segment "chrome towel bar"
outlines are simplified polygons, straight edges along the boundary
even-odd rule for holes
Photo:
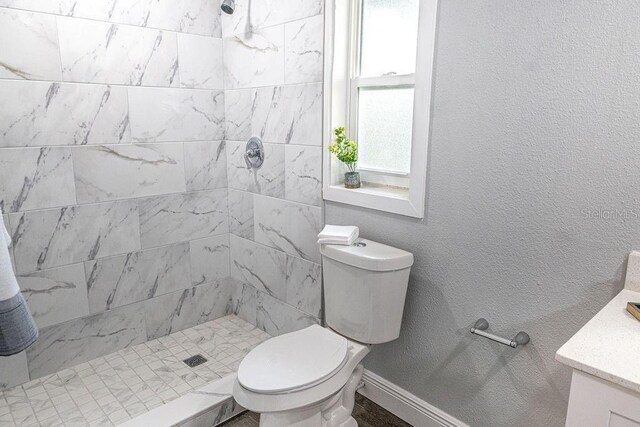
[[[522,331],[518,332],[514,338],[510,340],[506,338],[503,338],[485,331],[489,328],[489,324],[487,320],[483,318],[481,318],[476,321],[474,325],[470,330],[471,333],[484,337],[496,342],[515,348],[519,346],[523,346],[529,343],[530,339],[529,335],[525,332]]]

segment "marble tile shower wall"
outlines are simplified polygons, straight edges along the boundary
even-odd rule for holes
[[[229,309],[234,283],[229,279],[230,251],[225,127],[223,47],[219,2],[208,0],[143,1],[47,0],[0,0],[0,203],[5,213],[3,219],[13,235],[13,257],[20,284],[42,333],[35,346],[26,353],[0,359],[0,388],[11,386],[114,351],[225,315]]]
[[[241,317],[273,334],[291,331],[319,321],[321,314],[321,278],[320,255],[315,242],[323,221],[321,209],[323,30],[324,0],[236,0],[235,14],[222,16],[227,154],[229,194],[231,276],[239,283],[233,295],[233,310]],[[252,136],[260,136],[264,142],[266,157],[263,167],[256,172],[248,171],[242,156],[246,140]]]

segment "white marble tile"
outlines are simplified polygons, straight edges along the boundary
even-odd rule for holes
[[[288,23],[285,26],[285,83],[288,84],[318,82],[322,82],[323,78],[323,69],[324,19],[324,15],[317,15],[312,17]]]
[[[254,232],[254,227],[253,218],[254,214],[253,210],[253,194],[248,192],[229,189],[228,195],[229,215],[229,222],[230,232],[238,236],[246,239],[253,240]]]
[[[289,255],[287,259],[286,296],[285,301],[300,310],[317,318],[321,318],[322,283],[321,277],[322,271],[321,265],[314,263]]]
[[[258,297],[258,291],[253,286],[234,279],[230,279],[231,286],[232,286],[230,312],[236,315],[242,319],[252,324],[256,325],[256,320]]]
[[[144,314],[139,305],[132,304],[127,306],[92,316],[74,320],[40,330],[40,337],[27,353],[30,374],[32,379],[38,378],[65,368],[85,362],[102,355],[141,343],[147,340],[145,329]]]
[[[235,279],[243,283],[249,284],[258,290],[269,294],[283,301],[286,299],[287,255],[281,251],[273,249],[233,235],[230,236],[231,256],[231,276]]]
[[[73,176],[73,167],[70,148],[61,147],[42,147],[40,148],[14,148],[0,149],[0,205],[4,212],[12,212],[53,207],[75,204],[76,200]]]
[[[84,266],[86,271],[89,306],[92,313],[96,313],[168,293],[191,287],[191,275],[189,257],[189,246],[187,242],[128,254],[85,262]]]
[[[172,144],[114,145],[77,147],[73,149],[73,160],[78,203],[86,203],[171,193],[184,192],[186,188],[184,175],[185,171],[183,144],[173,143]]]
[[[151,8],[149,14],[148,26],[166,29],[181,32],[217,37],[221,37],[221,22],[220,18],[221,12],[219,3],[217,1],[203,0],[182,0],[179,2],[165,2],[151,1]]]
[[[0,370],[3,374],[0,379],[0,391],[4,390],[29,381],[29,374],[28,370],[26,352],[22,352],[15,355],[6,357],[0,357]]]
[[[253,169],[249,170],[243,157],[246,149],[246,142],[234,141],[227,141],[227,157],[228,179],[229,188],[241,190],[278,197],[284,197],[285,191],[285,157],[284,146],[280,144],[264,144],[265,156],[265,160],[263,166],[257,170]]]
[[[319,82],[313,84],[256,88],[253,93],[251,134],[260,136],[266,142],[322,146],[322,86]]]
[[[189,241],[192,278],[192,282],[194,286],[207,283],[213,283],[229,276],[230,251],[229,244],[229,234],[221,235],[200,239]]]
[[[178,48],[180,67],[180,83],[181,87],[192,88],[217,89],[223,89],[224,85],[223,78],[223,66],[222,39],[186,34],[178,34]]]
[[[12,230],[11,225],[9,219],[9,215],[7,214],[3,214],[2,216],[2,220],[4,224],[5,227],[10,234],[12,234]],[[9,254],[11,259],[12,267],[15,273],[17,270],[15,266],[15,259],[13,253],[13,246],[12,246],[7,250],[9,250]]]
[[[128,88],[132,139],[139,142],[156,142],[221,140],[224,133],[224,95],[222,91],[155,88]]]
[[[299,146],[295,145],[286,145],[285,150],[286,177],[285,190],[286,199],[317,206],[321,206],[322,200],[322,147]]]
[[[0,49],[0,78],[35,80],[61,80],[60,61],[55,17],[47,15],[36,14],[5,9],[0,9],[0,40],[2,40],[2,49]]]
[[[161,337],[180,330],[224,316],[227,312],[230,302],[231,288],[227,282],[200,285],[190,289],[157,297],[144,302],[147,333],[149,339]]]
[[[57,20],[63,80],[73,82],[79,82],[153,86],[178,86],[178,56],[176,34],[152,29],[105,23],[82,19],[58,17]]]
[[[247,140],[251,137],[251,122],[252,100],[252,89],[239,89],[237,90],[229,90],[225,91],[225,113],[226,139],[242,141]]]
[[[223,39],[224,61],[224,80],[225,88],[230,89],[284,84],[284,26],[276,26]]]
[[[301,329],[311,325],[320,323],[319,319],[302,312],[291,306],[265,293],[257,291],[256,326],[271,335],[278,335]]]
[[[88,315],[89,311],[87,296],[87,289],[83,265],[81,263],[37,272],[26,275],[18,276],[19,285],[38,327],[42,328]]]
[[[190,240],[228,233],[229,229],[228,224],[227,191],[223,189],[182,194],[152,197],[138,201],[140,216],[140,227],[142,247],[145,248]]]
[[[97,85],[68,84],[41,82],[0,81],[0,99],[21,99],[19,103],[0,103],[0,147],[64,145],[109,144],[129,141],[129,119],[127,103],[126,88]]]
[[[207,141],[205,142],[190,142],[184,143],[184,153],[185,163],[186,185],[187,191],[194,191],[221,188],[227,187],[227,170],[225,141]]]
[[[218,2],[207,0],[182,0],[178,2],[173,2],[150,0],[129,1],[125,0],[102,1],[88,0],[0,0],[0,6],[37,11],[61,15],[92,19],[100,21],[128,24],[144,27],[157,28],[175,31],[221,37],[220,9]]]
[[[30,273],[35,271],[121,253],[131,252],[140,249],[138,210],[134,201],[106,203],[10,214],[10,221],[13,234],[13,246],[18,274]]]
[[[254,199],[254,223],[255,241],[281,250],[287,253],[318,263],[320,262],[320,255],[317,243],[317,235],[320,231],[322,225],[321,208],[258,195]]]
[[[223,35],[226,37],[236,34],[249,32],[259,28],[275,25],[316,15],[323,13],[324,0],[236,0],[236,9],[233,15],[222,14]]]

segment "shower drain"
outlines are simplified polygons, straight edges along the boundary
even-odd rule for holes
[[[204,363],[208,360],[202,356],[203,355],[198,354],[183,360],[184,363],[190,367],[195,367]]]

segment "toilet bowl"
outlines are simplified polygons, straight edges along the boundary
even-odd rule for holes
[[[364,369],[361,363],[373,344],[391,341],[399,336],[400,327],[410,268],[413,263],[413,255],[405,251],[360,238],[353,246],[326,245],[322,246],[326,321],[328,328],[315,325],[269,339],[256,347],[247,354],[239,366],[233,393],[235,399],[241,406],[260,414],[260,427],[298,426],[303,427],[357,427],[357,422],[351,417],[356,391]]]
[[[314,325],[304,329],[270,339],[253,349],[240,364],[233,394],[237,402],[244,407],[261,414],[260,426],[346,426],[358,424],[344,424],[350,421],[356,387],[362,375],[361,361],[369,352],[369,346],[349,340],[329,329]]]

